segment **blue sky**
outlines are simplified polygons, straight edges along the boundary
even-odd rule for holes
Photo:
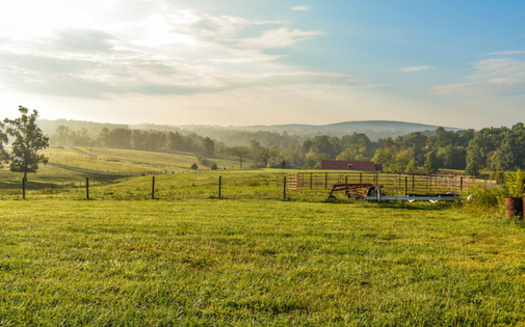
[[[0,3],[0,117],[16,117],[18,104],[38,110],[42,118],[55,119],[60,118],[121,123],[237,125],[305,123],[318,124],[362,120],[396,120],[475,129],[492,126],[511,126],[525,117],[525,5],[520,1],[379,1],[325,0],[321,1],[161,0],[20,0]]]

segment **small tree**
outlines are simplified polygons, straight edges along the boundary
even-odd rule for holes
[[[8,127],[6,130],[7,134],[13,136],[15,139],[12,145],[12,151],[10,154],[11,163],[10,164],[10,170],[14,172],[23,172],[26,180],[28,172],[36,172],[40,162],[47,163],[47,158],[43,155],[38,154],[38,151],[48,147],[48,138],[44,136],[42,130],[37,126],[36,121],[38,114],[35,109],[30,115],[29,111],[26,107],[19,106],[19,110],[21,117],[12,120],[8,119],[3,120]]]
[[[238,160],[240,164],[240,168],[242,169],[242,165],[246,157],[250,152],[250,150],[245,146],[234,146],[233,150],[232,148],[232,153]]]

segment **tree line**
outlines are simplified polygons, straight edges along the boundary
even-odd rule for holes
[[[382,165],[387,172],[433,173],[441,169],[463,170],[468,174],[479,175],[482,170],[501,172],[525,167],[525,130],[523,122],[512,127],[488,128],[477,131],[472,129],[453,131],[440,127],[434,131],[414,132],[404,136],[392,137],[371,141],[364,133],[354,133],[340,137],[319,135],[306,139],[284,133],[262,132],[239,132],[236,145],[229,145],[193,133],[185,134],[180,132],[131,129],[121,127],[112,129],[106,128],[94,139],[90,139],[86,130],[72,131],[67,127],[59,126],[51,139],[52,144],[83,146],[90,145],[117,148],[166,152],[187,152],[208,158],[219,156],[229,156],[235,158],[242,167],[246,160],[251,160],[258,167],[279,167],[291,162],[295,168],[317,168],[325,160],[373,161]]]
[[[397,172],[420,173],[424,172],[433,173],[441,169],[464,170],[467,174],[478,175],[484,170],[493,171],[495,177],[501,177],[504,171],[519,169],[525,169],[525,125],[520,122],[511,127],[487,128],[477,131],[472,129],[453,131],[440,127],[434,131],[414,132],[404,136],[392,137],[372,141],[363,133],[355,133],[339,137],[322,135],[306,138],[264,131],[254,132],[243,131],[237,134],[237,144],[231,145],[192,133],[185,134],[181,132],[133,129],[126,127],[109,128],[104,127],[97,137],[92,138],[86,129],[72,130],[65,125],[58,126],[54,135],[47,137],[37,125],[38,112],[34,109],[31,113],[27,108],[19,106],[19,118],[0,120],[0,165],[8,163],[12,171],[28,173],[37,171],[39,163],[47,163],[47,158],[38,152],[51,144],[67,146],[94,146],[163,152],[183,152],[195,154],[203,165],[212,167],[213,161],[207,159],[218,157],[233,157],[242,168],[246,161],[250,160],[258,167],[290,167],[289,163],[298,168],[318,168],[323,160],[373,161],[384,166],[385,171]],[[10,151],[5,147],[10,143]]]

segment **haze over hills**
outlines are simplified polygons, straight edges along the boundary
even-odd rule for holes
[[[325,135],[341,137],[345,135],[356,133],[364,133],[372,140],[376,140],[382,138],[395,137],[415,132],[435,131],[439,126],[414,123],[394,121],[377,120],[379,121],[352,121],[323,125],[290,124],[284,125],[260,125],[236,127],[229,127],[227,128],[247,131],[266,131],[278,133],[286,132],[290,135],[309,136]],[[206,128],[218,128],[216,127],[194,126],[186,126],[185,128],[197,131]],[[453,131],[462,130],[458,128],[445,127],[445,129]]]
[[[429,135],[440,126],[394,121],[353,121],[322,125],[295,124],[277,125],[230,126],[226,127],[222,126],[186,125],[179,128],[195,132],[199,135],[211,137],[211,138],[222,139],[221,135],[246,132],[258,132],[262,131],[281,134],[296,135],[303,138],[323,135],[340,137],[355,133],[363,133],[367,135],[371,141],[376,141],[382,138],[395,137],[409,134],[415,132],[424,132]],[[461,130],[460,128],[444,127],[447,130],[454,131]]]
[[[202,136],[208,137],[229,143],[238,133],[265,132],[293,135],[301,137],[312,137],[322,135],[341,137],[345,135],[356,133],[364,133],[373,141],[383,138],[392,137],[394,138],[401,135],[406,135],[413,132],[424,132],[429,134],[437,129],[439,126],[405,122],[380,120],[376,121],[352,121],[323,125],[292,124],[280,125],[227,126],[195,125],[185,125],[179,126],[171,125],[139,124],[129,125],[81,121],[60,119],[61,120],[39,120],[39,125],[46,135],[52,135],[56,133],[57,127],[62,125],[67,127],[72,131],[77,131],[84,128],[88,130],[91,137],[95,137],[105,128],[112,129],[123,128],[172,132],[178,131],[184,134],[192,132]],[[445,127],[445,129],[453,131],[462,130],[458,128]]]

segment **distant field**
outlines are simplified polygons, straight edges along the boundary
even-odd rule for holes
[[[36,325],[41,326],[75,325],[96,326],[193,326],[197,325],[220,326],[368,326],[372,325],[409,326],[465,326],[516,325],[525,321],[525,232],[523,225],[496,219],[490,215],[471,217],[456,207],[444,207],[421,204],[403,207],[383,205],[263,200],[222,200],[212,199],[109,201],[93,201],[57,199],[25,200],[5,200],[1,202],[0,242],[0,323],[4,326]]]
[[[209,169],[208,167],[202,166],[194,155],[180,153],[176,154],[142,151],[117,149],[99,148],[87,148],[77,147],[73,148],[65,147],[52,147],[47,149],[43,153],[49,157],[49,162],[60,164],[86,169],[104,172],[129,173],[141,174],[144,173],[157,173],[178,172],[189,169],[194,162],[199,165],[201,169]],[[218,160],[218,165],[232,164],[223,160]]]

